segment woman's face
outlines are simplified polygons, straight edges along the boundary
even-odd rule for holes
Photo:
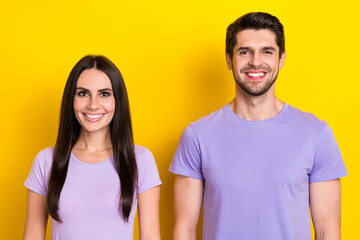
[[[91,132],[104,131],[110,131],[110,125],[109,125],[113,118],[115,110],[115,99],[113,93],[112,85],[110,80],[106,74],[96,69],[87,69],[82,72],[77,82],[76,90],[73,105],[75,115],[82,128],[83,131]]]

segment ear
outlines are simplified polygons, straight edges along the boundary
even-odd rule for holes
[[[282,69],[284,65],[286,56],[286,52],[285,52],[281,55],[279,63],[279,69]]]
[[[227,53],[225,54],[226,58],[226,63],[229,70],[232,70],[232,60],[229,54]]]

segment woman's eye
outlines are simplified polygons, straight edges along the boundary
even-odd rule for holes
[[[83,91],[82,91],[77,94],[80,96],[87,96],[87,93]]]
[[[105,97],[111,96],[109,95],[111,94],[107,92],[104,92],[100,93],[100,96]]]

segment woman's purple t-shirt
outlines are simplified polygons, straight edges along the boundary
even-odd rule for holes
[[[233,239],[242,240],[310,240],[311,234],[309,207],[309,183],[326,181],[343,177],[347,175],[346,169],[333,133],[328,125],[311,114],[303,112],[289,105],[285,104],[281,112],[272,118],[261,121],[248,121],[241,118],[234,113],[228,105],[190,125],[184,131],[170,167],[171,172],[204,181],[203,218],[203,240]]]
[[[116,240],[120,239],[129,240],[133,239],[133,231],[134,221],[137,205],[137,198],[135,195],[135,200],[129,217],[129,221],[125,222],[120,213],[118,207],[120,184],[118,175],[114,167],[113,157],[99,163],[93,164],[86,163],[78,159],[71,152],[66,180],[59,201],[59,214],[62,220],[61,224],[51,218],[51,232],[52,240],[77,240],[81,239],[92,240]],[[46,148],[37,154],[34,161],[29,175],[25,182],[25,186],[29,189],[44,196],[47,196],[48,183],[52,162],[53,152],[53,148]],[[141,146],[135,145],[135,151],[138,168],[138,179],[137,194],[139,194],[161,184],[155,160],[151,152],[146,148]]]

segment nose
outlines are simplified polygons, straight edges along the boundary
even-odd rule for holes
[[[96,96],[91,96],[89,99],[89,101],[87,105],[87,108],[90,110],[95,110],[99,108],[98,100],[97,100]]]
[[[260,57],[257,53],[253,53],[255,54],[251,55],[249,62],[249,65],[255,67],[257,67],[261,66],[261,61]]]

